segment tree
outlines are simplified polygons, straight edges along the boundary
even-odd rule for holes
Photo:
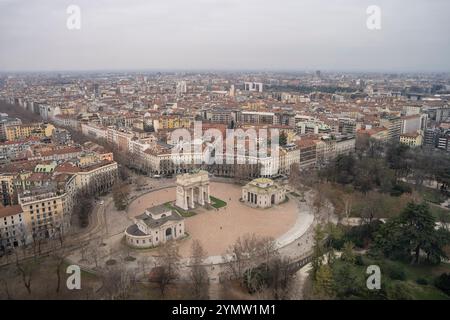
[[[346,262],[337,265],[333,267],[333,289],[339,299],[342,299],[359,296],[362,292],[362,284],[365,283],[364,279],[360,275],[361,273],[357,272],[353,266]]]
[[[409,203],[399,218],[404,227],[404,235],[409,241],[410,247],[415,253],[415,263],[419,263],[420,251],[425,247],[429,247],[433,241],[435,230],[435,219],[429,211],[428,205],[424,203],[417,205],[413,203]]]
[[[131,290],[135,282],[134,271],[125,269],[127,268],[121,264],[120,265],[116,265],[108,269],[108,271],[104,273],[103,280],[103,287],[107,294],[109,299],[116,300],[124,300],[129,298]]]
[[[78,216],[78,220],[81,228],[86,228],[89,224],[89,218],[92,212],[93,208],[93,202],[92,195],[89,195],[84,193],[80,193],[75,197],[77,205],[75,207],[74,205],[73,214],[76,216]]]
[[[224,262],[230,278],[235,279],[241,279],[250,261],[249,262],[250,255],[254,250],[256,246],[256,236],[247,234],[243,236],[238,238],[233,244],[229,246],[226,252],[222,258]]]
[[[440,276],[435,279],[435,286],[439,289],[441,290],[448,295],[450,295],[450,273],[442,273]]]
[[[335,294],[334,289],[334,283],[332,271],[331,267],[327,264],[325,264],[320,266],[313,280],[313,293],[316,298],[321,299],[329,299],[333,298]]]
[[[315,210],[315,212],[314,210],[316,216],[319,216],[326,203],[326,199],[324,193],[319,190],[314,193],[313,202],[312,204]]]
[[[293,281],[294,273],[291,267],[291,260],[287,257],[274,257],[270,262],[268,272],[268,276],[267,285],[269,289],[272,294],[273,299],[278,300],[284,300],[288,298],[293,285]]]
[[[127,206],[128,198],[130,191],[129,185],[122,182],[116,182],[118,183],[114,184],[112,192],[113,192],[113,198],[115,206],[117,210],[124,210]]]
[[[10,294],[7,280],[2,278],[1,280],[0,278],[0,283],[2,283],[4,288],[5,293],[7,300],[11,300],[12,299],[11,294]]]
[[[98,265],[101,251],[100,247],[99,247],[94,244],[94,246],[90,247],[89,250],[89,255],[92,259],[95,265],[95,268],[98,268]]]
[[[293,187],[295,188],[299,188],[301,185],[301,176],[300,167],[298,163],[293,163],[290,168],[289,180],[289,184]]]
[[[56,293],[58,294],[60,290],[61,282],[61,271],[66,255],[66,251],[64,247],[61,247],[53,252],[53,256],[54,256],[56,262],[55,265],[55,271],[57,279],[56,289]]]
[[[136,178],[136,184],[137,190],[140,190],[146,185],[146,181],[144,177],[140,176]]]
[[[417,204],[411,201],[399,216],[389,219],[386,224],[382,226],[376,234],[374,248],[380,250],[387,256],[393,258],[411,258],[411,253],[413,253],[412,261],[419,264],[420,254],[422,250],[426,253],[428,259],[433,259],[434,262],[440,262],[441,259],[447,257],[443,249],[443,247],[449,243],[450,233],[443,228],[435,230],[435,219],[430,212],[427,203]]]
[[[409,171],[408,160],[407,162],[409,148],[407,145],[401,144],[390,144],[386,151],[386,160],[392,170],[393,169],[395,172],[395,176],[396,180],[407,175]]]
[[[440,263],[442,259],[447,259],[447,254],[444,248],[450,244],[450,233],[445,226],[434,231],[433,235],[431,237],[430,241],[425,244],[423,249],[426,253],[427,261],[433,263]]]
[[[32,279],[34,268],[32,262],[26,263],[27,262],[21,263],[21,261],[20,263],[16,252],[16,267],[18,271],[21,276],[23,284],[27,291],[30,296],[31,294],[31,287]]]
[[[192,253],[191,258],[191,265],[190,278],[192,282],[193,286],[192,287],[195,298],[200,300],[207,299],[208,295],[208,274],[206,268],[203,264],[203,262],[206,256],[206,252],[203,248],[198,240],[194,240],[191,249]]]
[[[314,235],[314,242],[312,258],[311,263],[312,267],[311,272],[312,279],[315,279],[317,273],[320,268],[323,264],[324,260],[325,249],[323,243],[323,241],[325,237],[324,233],[320,225],[318,225],[315,230]]]
[[[344,203],[344,214],[347,220],[348,220],[350,215],[352,211],[354,198],[354,191],[352,187],[348,188],[346,188],[345,192],[342,197],[342,199]]]
[[[357,139],[356,140],[356,151],[358,155],[359,158],[366,156],[370,158],[377,158],[381,157],[384,150],[383,142],[379,140],[372,138],[371,138],[367,135],[358,135]]]
[[[173,242],[169,242],[164,245],[160,246],[158,250],[157,265],[152,271],[150,281],[156,282],[158,285],[163,299],[167,288],[172,282],[178,278],[179,274],[179,264],[181,257],[179,254],[178,249]]]
[[[362,207],[360,215],[364,223],[371,224],[373,220],[381,218],[385,211],[384,208],[384,202],[383,204],[384,199],[383,195],[378,192],[372,191],[365,194],[364,199],[364,206]]]
[[[413,298],[410,288],[407,284],[406,282],[400,281],[395,281],[388,285],[386,291],[387,295],[388,300],[412,300]]]
[[[342,260],[350,264],[354,264],[356,259],[353,251],[354,247],[354,244],[351,242],[346,242],[343,247],[342,255],[341,256],[341,260]]]
[[[279,146],[286,146],[288,141],[288,137],[285,131],[282,131],[279,136]]]
[[[222,257],[223,261],[224,261],[225,271],[231,279],[240,279],[242,284],[249,280],[244,277],[252,277],[252,269],[258,267],[263,262],[267,263],[273,257],[277,255],[274,245],[274,240],[269,237],[257,237],[253,234],[245,234],[244,236],[240,237],[231,245],[229,247],[226,252]]]

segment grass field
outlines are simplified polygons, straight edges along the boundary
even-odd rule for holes
[[[432,203],[439,204],[445,201],[446,200],[446,196],[445,196],[438,190],[424,187],[423,190],[419,191],[419,193],[423,196],[424,200],[425,200]]]
[[[450,300],[450,297],[434,286],[434,279],[443,273],[450,273],[450,264],[442,263],[439,265],[426,265],[428,264],[413,265],[402,262],[389,260],[377,261],[372,260],[366,257],[364,257],[365,264],[374,264],[380,266],[382,275],[382,285],[389,285],[396,281],[405,282],[414,300]],[[391,269],[402,270],[405,276],[404,280],[391,279]],[[418,284],[418,279],[426,280],[426,284]]]
[[[221,208],[226,206],[227,204],[226,202],[222,200],[212,196],[210,196],[211,203],[212,207],[213,207],[217,209]]]
[[[196,213],[191,211],[187,211],[177,207],[173,205],[172,204],[171,202],[168,202],[164,203],[164,206],[175,211],[181,215],[182,217],[186,217],[185,218],[194,216]]]

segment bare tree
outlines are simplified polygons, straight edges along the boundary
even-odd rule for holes
[[[4,284],[3,285],[6,296],[7,299],[10,300],[12,299],[11,295],[9,291],[8,283],[6,279],[0,279],[0,283]]]
[[[247,234],[238,238],[235,243],[230,246],[222,257],[225,267],[225,271],[231,279],[241,279],[242,283],[249,283],[249,279],[252,275],[251,270],[263,263],[268,264],[271,258],[277,255],[275,248],[273,239],[269,238],[259,238],[254,235]]]
[[[83,244],[85,245],[82,245],[80,249],[81,259],[80,261],[84,261],[88,260],[86,258],[86,254],[87,254],[89,249],[87,244]]]
[[[148,259],[149,260],[148,256],[145,256],[141,258],[138,262],[139,265],[141,266],[142,272],[145,276],[146,273],[146,269],[147,271],[146,267],[148,263]]]
[[[125,300],[129,298],[132,288],[135,282],[134,272],[130,270],[127,270],[125,266],[120,264],[110,268],[105,274],[103,278],[103,286],[107,294],[109,299],[116,300]]]
[[[267,285],[271,292],[273,298],[277,300],[283,300],[288,299],[293,286],[293,279],[294,273],[291,267],[291,262],[289,258],[285,257],[278,257],[271,260],[269,268],[268,277],[268,283]]]
[[[21,276],[24,285],[29,295],[30,294],[31,296],[31,286],[33,271],[33,266],[30,264],[26,264],[26,262],[21,263],[19,261],[17,253],[15,253],[16,257],[16,267]]]
[[[55,270],[56,275],[57,279],[56,292],[58,294],[60,290],[61,280],[61,269],[66,257],[66,251],[64,247],[62,247],[59,249],[54,251],[53,255],[56,261]]]
[[[208,299],[208,274],[206,268],[203,264],[204,260],[206,256],[206,252],[201,245],[200,241],[194,240],[192,244],[192,254],[190,264],[191,262],[190,280],[191,278],[194,297],[197,299]]]
[[[238,279],[242,278],[244,272],[246,267],[248,255],[244,246],[244,241],[240,236],[234,244],[230,245],[226,252],[222,257],[226,269],[225,271],[231,279]]]
[[[144,177],[140,176],[136,178],[136,188],[138,191],[142,190],[142,188],[146,185],[146,181]]]
[[[100,248],[95,245],[92,247],[90,247],[89,252],[89,254],[95,264],[95,268],[98,268],[98,264],[100,256]]]
[[[301,176],[300,167],[298,163],[293,163],[290,168],[289,180],[289,184],[293,187],[297,189],[301,187]]]
[[[178,249],[173,242],[169,242],[162,246],[158,248],[157,267],[153,268],[152,273],[151,271],[150,281],[156,282],[158,285],[163,299],[167,288],[172,282],[178,278],[179,274],[179,263],[181,258],[179,254]]]
[[[381,218],[380,214],[381,215],[384,211],[384,202],[382,196],[378,192],[370,191],[365,196],[365,204],[361,211],[361,217],[363,223],[369,224],[375,219]]]
[[[349,217],[352,211],[354,197],[353,192],[352,190],[348,190],[348,192],[345,192],[342,197],[342,198],[344,205],[344,214],[348,222]]]
[[[258,252],[259,252],[262,259],[266,265],[269,265],[270,261],[275,258],[278,257],[279,254],[275,246],[275,240],[271,237],[263,237],[259,239],[258,244]]]
[[[313,202],[314,203],[312,203],[315,210],[314,212],[317,218],[319,215],[324,207],[325,207],[325,203],[326,199],[323,193],[319,190],[314,193]]]

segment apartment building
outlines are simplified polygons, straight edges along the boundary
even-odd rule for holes
[[[317,161],[317,141],[315,140],[306,139],[302,139],[295,142],[299,150],[299,164],[300,170],[304,170],[311,169],[315,167],[316,167]]]
[[[14,206],[0,207],[0,253],[4,252],[7,250],[15,248],[26,244],[26,228],[25,223],[23,217],[23,211],[21,205],[12,205]]]
[[[6,127],[9,126],[17,126],[22,124],[22,122],[20,119],[16,118],[0,117],[0,141],[5,140],[7,139],[6,134]]]
[[[386,116],[380,119],[380,125],[388,130],[388,141],[391,142],[399,142],[400,138],[400,134],[402,133],[402,121],[400,117],[394,116]]]
[[[19,195],[19,203],[23,212],[23,218],[26,229],[25,243],[30,243],[35,239],[52,239],[62,236],[67,231],[70,226],[72,212],[77,191],[75,175],[69,174],[60,174],[55,176],[56,186],[45,188],[35,188],[31,190],[27,190]]]
[[[9,206],[15,204],[17,204],[17,200],[15,195],[15,191],[14,184],[15,176],[14,174],[6,173],[1,173],[0,176],[0,204],[4,206]]]
[[[413,148],[422,146],[423,141],[423,137],[421,133],[418,132],[414,133],[404,134],[400,135],[400,143],[408,146]]]
[[[6,126],[5,128],[5,132],[6,140],[11,141],[19,140],[23,140],[32,136],[34,137],[43,138],[45,135],[45,131],[41,128],[41,124],[29,124],[25,125],[22,124],[18,125],[14,125]]]
[[[70,162],[63,163],[56,168],[57,172],[69,173],[75,175],[75,182],[77,190],[78,190],[92,194],[101,194],[111,189],[117,179],[118,173],[118,165],[115,161],[99,161],[97,157],[94,161],[84,162],[77,164]]]
[[[84,135],[89,136],[96,139],[105,139],[105,141],[108,137],[108,132],[106,128],[100,127],[92,124],[82,123],[81,126],[81,131]]]
[[[297,145],[295,144],[289,144],[284,147],[280,147],[279,156],[280,157],[279,164],[279,173],[282,174],[289,174],[291,169],[291,166],[295,163],[300,163],[300,151]]]

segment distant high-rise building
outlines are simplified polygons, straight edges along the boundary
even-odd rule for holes
[[[339,118],[338,121],[338,131],[343,134],[355,134],[356,132],[356,121],[353,119],[343,118]]]
[[[399,142],[400,140],[400,135],[402,131],[402,121],[400,117],[392,116],[386,116],[380,120],[380,124],[387,129],[388,129],[388,138],[389,142]]]
[[[441,131],[439,134],[437,138],[437,148],[443,150],[447,152],[450,152],[450,130],[445,131],[447,132]]]
[[[424,131],[424,139],[423,146],[430,149],[434,149],[436,147],[438,134],[439,134],[439,130],[434,128],[429,128]]]
[[[177,83],[176,90],[176,94],[179,95],[185,94],[187,91],[187,85],[186,81],[181,81]]]
[[[94,94],[96,98],[100,97],[100,87],[98,83],[97,83],[95,84],[94,85]]]
[[[235,86],[233,85],[231,85],[229,93],[230,96],[233,97],[235,96]]]
[[[263,92],[263,85],[262,83],[250,82],[245,82],[244,85],[244,89],[245,91],[256,92]]]

